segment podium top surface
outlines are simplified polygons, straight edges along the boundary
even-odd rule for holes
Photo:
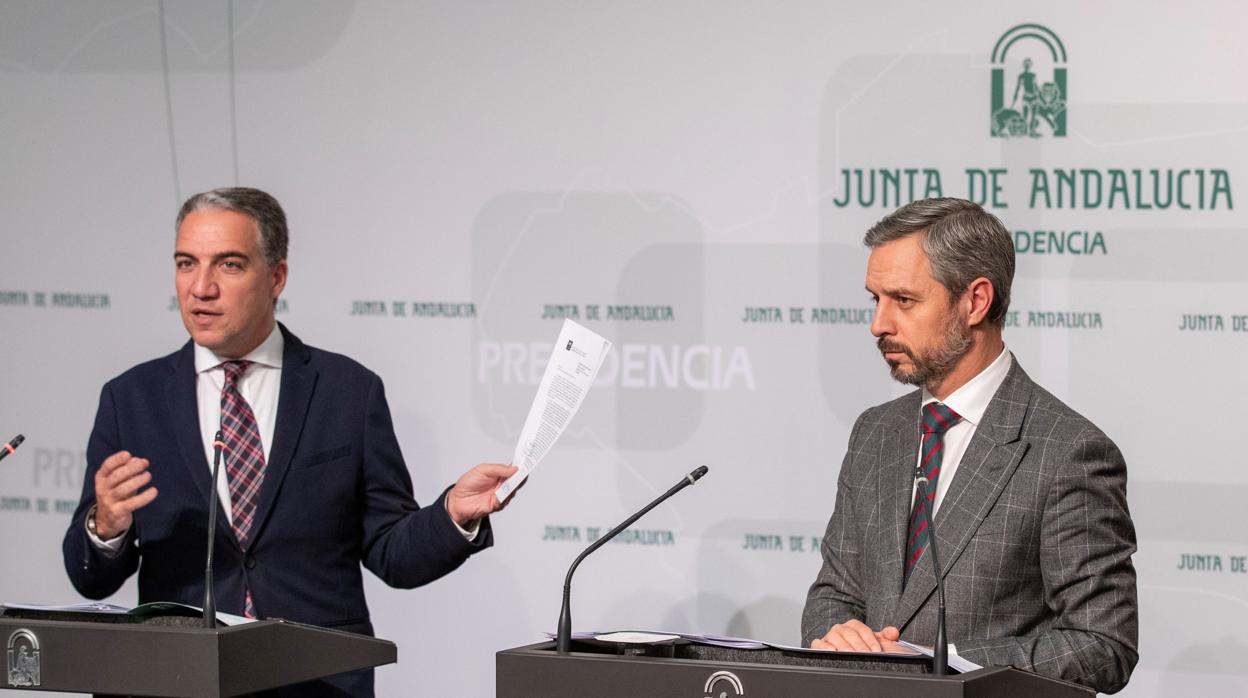
[[[397,648],[391,641],[275,619],[217,628],[151,623],[66,621],[0,616],[0,637],[13,654],[2,687],[144,696],[184,696],[190,698],[234,696],[397,661]]]
[[[1007,667],[988,667],[964,674],[931,676],[929,657],[903,657],[848,653],[814,655],[777,649],[734,649],[688,643],[659,648],[616,647],[574,642],[571,654],[559,655],[550,641],[497,652],[496,698],[546,697],[561,698],[594,694],[608,698],[630,696],[663,697],[761,695],[845,695],[868,696],[920,695],[936,697],[989,696],[1011,695],[1021,698],[1084,698],[1096,695],[1091,689]],[[633,651],[653,654],[629,654]]]

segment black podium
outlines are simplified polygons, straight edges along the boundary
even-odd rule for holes
[[[158,619],[147,623],[67,621],[0,616],[0,640],[6,641],[6,673],[0,687],[7,688],[143,696],[210,698],[234,696],[315,679],[338,673],[394,663],[397,659],[396,645],[386,640],[278,620],[268,620],[212,629],[191,626],[197,619]]]
[[[937,677],[930,674],[930,659],[923,657],[874,656],[857,654],[815,655],[776,649],[740,650],[688,643],[641,649],[618,645],[573,642],[573,652],[560,657],[551,641],[496,653],[496,698],[579,698],[590,695],[603,698],[727,698],[733,696],[763,696],[793,698],[808,696],[922,696],[936,698],[1005,696],[1013,698],[1088,698],[1097,694],[1088,688],[1010,668],[986,668],[963,674]]]

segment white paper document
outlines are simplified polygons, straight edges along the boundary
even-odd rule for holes
[[[817,649],[799,645],[791,645],[767,642],[765,646],[785,651],[809,654],[850,654],[854,655],[871,654],[876,654],[880,656],[913,656],[922,654],[921,650],[908,646],[908,643],[902,642],[897,643],[903,646],[903,651],[874,653],[849,650]]]
[[[511,463],[520,469],[495,491],[500,501],[505,501],[523,482],[561,436],[582,403],[595,378],[610,347],[611,342],[575,322],[565,319],[526,420]]]
[[[680,635],[639,631],[616,631],[613,632],[595,635],[594,639],[606,642],[613,642],[633,644],[655,644],[667,642],[678,639]]]
[[[128,613],[130,609],[117,605],[96,601],[89,601],[77,603],[61,605],[32,604],[8,602],[2,603],[0,607],[18,610],[53,612],[87,613],[110,614],[118,615]]]
[[[948,657],[948,665],[960,673],[966,673],[983,668],[983,667],[966,659],[962,658],[955,653],[950,653]],[[930,647],[917,645],[901,639],[898,644],[930,657],[934,656],[934,650]]]

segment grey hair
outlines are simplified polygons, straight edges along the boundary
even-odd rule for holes
[[[256,222],[260,232],[262,249],[266,261],[271,268],[287,258],[289,234],[285,214],[278,201],[271,195],[259,189],[244,187],[231,187],[215,189],[193,195],[182,206],[177,217],[175,229],[180,227],[185,217],[196,210],[211,209],[231,211],[249,216]]]
[[[998,218],[973,202],[955,198],[929,198],[908,203],[878,222],[865,234],[863,243],[872,250],[886,243],[917,234],[935,279],[955,298],[959,297],[976,278],[986,277],[992,284],[995,296],[985,319],[998,327],[1003,326],[1010,301],[1011,286],[1015,270],[1015,249],[1010,233]]]

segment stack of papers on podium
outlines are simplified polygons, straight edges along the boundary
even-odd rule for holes
[[[706,645],[739,649],[761,649],[767,647],[765,643],[750,639],[714,634],[701,634],[659,631],[594,631],[592,632],[574,632],[570,638],[574,640],[595,640],[605,642],[615,642],[631,644],[660,644],[679,639]],[[554,638],[555,633],[547,633],[547,637]]]

